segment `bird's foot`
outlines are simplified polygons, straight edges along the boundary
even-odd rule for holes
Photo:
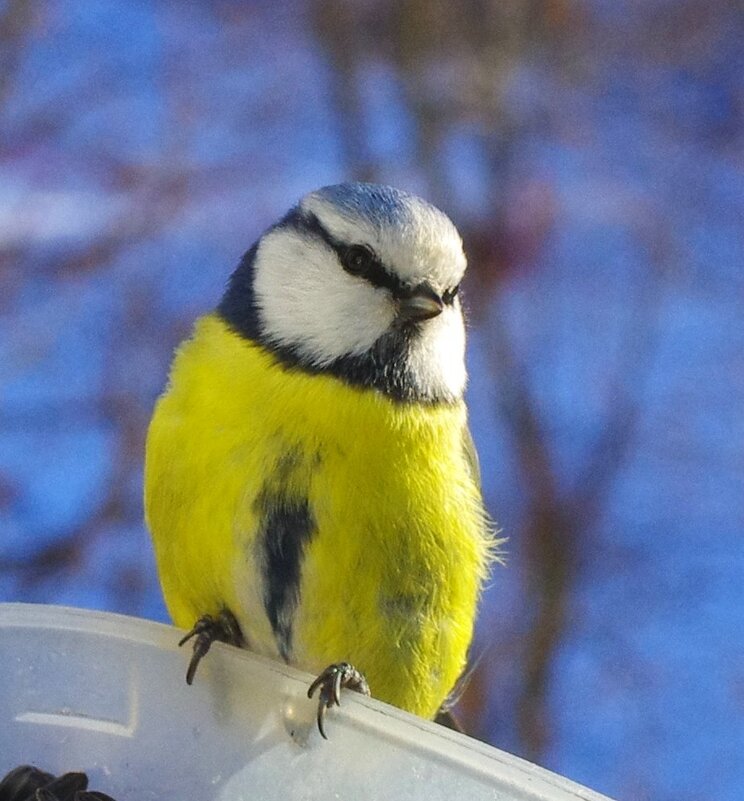
[[[197,668],[201,660],[208,652],[213,642],[221,642],[234,645],[243,648],[244,640],[239,624],[233,614],[228,609],[223,609],[217,617],[206,615],[199,618],[193,627],[179,642],[179,647],[194,637],[192,657],[189,663],[186,676],[187,684],[192,684]]]
[[[369,696],[370,690],[365,676],[349,663],[343,662],[329,665],[313,682],[308,689],[308,697],[312,698],[316,690],[320,690],[319,695],[317,717],[317,723],[320,734],[324,739],[328,739],[324,729],[324,717],[327,709],[334,705],[340,706],[340,692],[342,688],[347,688]]]

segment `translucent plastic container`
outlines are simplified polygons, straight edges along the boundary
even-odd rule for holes
[[[169,626],[117,615],[57,607],[10,604],[0,605],[0,776],[20,763],[31,763],[55,774],[79,769],[88,773],[92,788],[112,794],[118,801],[286,801],[295,799],[409,801],[506,800],[602,801],[600,795],[510,755],[376,701],[345,692],[341,707],[332,709],[325,720],[329,741],[322,740],[314,724],[315,704],[305,696],[311,676],[240,650],[216,644],[201,665],[193,686],[188,687],[183,679],[190,652],[176,647],[180,632]]]

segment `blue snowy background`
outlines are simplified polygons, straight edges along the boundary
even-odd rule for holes
[[[462,230],[470,258],[470,408],[489,508],[507,537],[508,566],[496,569],[481,608],[472,675],[458,709],[473,734],[625,801],[741,801],[744,785],[744,20],[735,3],[718,0],[466,0],[460,4],[435,0],[294,0],[290,2],[69,0],[0,0],[0,598],[105,609],[166,620],[141,507],[143,439],[174,348],[198,314],[215,305],[231,269],[258,234],[309,189],[351,178],[388,182],[425,195],[448,212]]]

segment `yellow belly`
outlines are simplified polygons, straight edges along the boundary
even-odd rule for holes
[[[193,338],[182,345],[173,366],[169,388],[159,401],[148,434],[146,465],[146,515],[153,539],[166,603],[177,626],[190,627],[199,616],[230,608],[253,649],[279,656],[275,629],[267,613],[266,561],[261,524],[276,492],[309,510],[313,529],[302,543],[299,579],[292,609],[290,662],[316,673],[331,662],[349,661],[366,675],[374,696],[425,717],[433,716],[463,669],[471,636],[478,591],[487,566],[490,541],[478,491],[462,448],[465,406],[425,406],[392,402],[375,392],[348,387],[336,378],[280,368],[266,352],[230,332],[218,318],[209,315],[198,322]]]

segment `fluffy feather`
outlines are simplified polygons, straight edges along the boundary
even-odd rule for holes
[[[146,518],[153,535],[165,598],[175,623],[188,628],[203,614],[217,614],[225,605],[235,614],[253,650],[281,657],[266,611],[266,583],[257,535],[260,528],[258,497],[267,481],[284,482],[288,496],[309,498],[317,531],[304,550],[298,605],[294,614],[291,661],[315,673],[333,661],[348,660],[365,673],[375,696],[426,717],[432,717],[464,668],[480,584],[487,567],[491,543],[478,489],[468,464],[463,439],[466,412],[462,404],[435,406],[396,403],[380,395],[346,386],[334,378],[282,369],[269,354],[234,334],[215,316],[200,320],[192,339],[181,346],[172,371],[170,391],[159,401],[148,436],[146,468]],[[288,455],[294,466],[283,477],[277,478]]]

